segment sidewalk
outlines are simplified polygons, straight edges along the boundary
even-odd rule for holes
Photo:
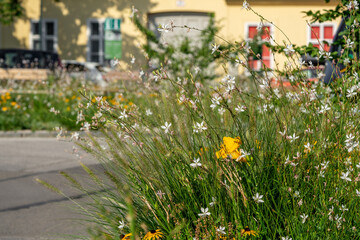
[[[36,239],[40,240],[55,239],[73,239],[69,235],[87,235],[87,225],[77,220],[84,217],[75,211],[74,204],[64,197],[50,191],[35,181],[35,178],[39,178],[53,184],[62,190],[69,196],[74,197],[79,201],[83,202],[89,199],[85,195],[71,188],[69,183],[59,173],[59,171],[64,171],[78,178],[83,179],[84,183],[91,183],[86,177],[87,175],[79,165],[79,160],[94,170],[99,169],[101,172],[101,167],[96,160],[89,155],[74,147],[78,148],[73,142],[63,141],[58,141],[53,137],[47,137],[49,133],[40,132],[30,133],[22,131],[15,133],[6,133],[2,132],[0,136],[8,135],[12,137],[4,137],[0,138],[0,240],[31,240]]]

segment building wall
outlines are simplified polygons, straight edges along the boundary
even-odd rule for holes
[[[221,27],[220,36],[232,41],[240,41],[246,38],[246,23],[259,23],[259,17],[251,11],[242,9],[242,0],[136,0],[130,1],[108,0],[84,0],[78,1],[66,0],[56,3],[52,0],[43,0],[43,18],[56,19],[58,23],[58,51],[63,59],[74,59],[86,62],[86,55],[88,43],[88,29],[87,22],[89,18],[104,19],[108,17],[123,19],[121,28],[123,43],[123,52],[122,63],[124,67],[130,60],[132,55],[141,60],[141,53],[137,46],[145,41],[129,19],[132,4],[138,9],[145,22],[148,13],[173,12],[214,12],[217,21]],[[307,44],[308,27],[302,11],[311,10],[315,11],[333,7],[336,3],[325,4],[323,0],[275,0],[248,0],[253,9],[280,28],[273,31],[273,35],[277,43],[282,44],[285,39],[288,43],[287,36],[292,43],[299,45]],[[0,38],[3,48],[30,48],[30,19],[40,19],[40,0],[24,0],[23,4],[26,11],[26,17],[17,20],[10,26],[2,26]],[[276,61],[282,62],[284,57],[277,57]],[[286,35],[282,33],[279,29],[283,31]]]

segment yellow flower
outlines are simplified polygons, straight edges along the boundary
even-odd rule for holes
[[[244,230],[243,228],[241,231],[241,236],[258,236],[258,233],[256,231],[252,230],[249,229],[247,225]]]
[[[71,109],[69,105],[66,109],[66,111],[70,111]]]
[[[13,101],[12,103],[11,101],[11,106],[16,106],[17,104],[17,103]]]
[[[65,98],[65,102],[68,103],[69,101],[69,99],[67,98]]]
[[[74,100],[76,97],[74,94],[71,98],[71,100]]]
[[[198,153],[201,157],[203,155],[205,151],[208,151],[208,149],[206,146],[204,149],[202,146],[198,152]]]
[[[2,107],[2,111],[4,111],[4,112],[8,110],[8,108],[6,107]]]
[[[156,229],[158,230],[152,230],[145,235],[143,239],[146,240],[157,240],[162,238],[163,236],[163,234],[160,229]]]
[[[125,235],[123,233],[120,237],[121,240],[130,240],[132,235],[132,233],[129,233]]]
[[[221,145],[221,149],[218,151],[216,153],[217,158],[226,158],[229,156],[237,161],[246,162],[246,160],[244,157],[240,157],[242,156],[241,151],[239,151],[240,144],[242,143],[240,139],[240,137],[233,138],[229,137],[223,137],[223,142],[225,143]]]

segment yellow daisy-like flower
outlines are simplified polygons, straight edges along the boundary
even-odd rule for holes
[[[130,240],[132,235],[132,233],[129,233],[125,235],[123,233],[120,237],[121,240]]]
[[[245,228],[241,230],[241,236],[256,236],[254,237],[258,236],[258,233],[256,231],[252,230],[251,231],[247,225]]]
[[[157,240],[162,238],[163,236],[163,234],[160,229],[156,229],[158,230],[152,230],[145,235],[143,239],[146,240]]]
[[[237,161],[246,162],[246,159],[243,157],[240,158],[241,154],[242,155],[240,150],[239,149],[241,142],[242,144],[240,137],[233,138],[229,137],[223,137],[223,142],[225,142],[221,145],[221,149],[218,151],[216,153],[217,158],[225,158],[229,156]]]

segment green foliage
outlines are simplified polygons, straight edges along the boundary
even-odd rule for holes
[[[24,0],[0,0],[0,23],[3,24],[7,25],[12,23],[15,19],[20,18],[24,16],[25,10],[22,5],[23,1]],[[55,2],[59,2],[61,0],[54,0]]]
[[[145,77],[143,83],[136,83],[136,91],[126,94],[133,102],[130,108],[123,105],[111,107],[105,98],[96,98],[87,109],[92,109],[96,116],[91,124],[101,129],[102,135],[83,137],[78,143],[83,149],[97,157],[102,164],[105,174],[99,174],[87,167],[82,166],[93,184],[90,188],[102,189],[101,193],[93,195],[69,175],[63,174],[73,186],[89,194],[93,202],[83,207],[97,226],[89,231],[94,239],[126,239],[123,235],[131,233],[131,239],[146,238],[157,230],[164,234],[163,239],[244,239],[248,238],[271,239],[359,239],[360,213],[360,149],[359,145],[360,117],[358,102],[360,87],[360,79],[358,73],[359,59],[355,56],[343,75],[330,86],[326,86],[320,82],[309,82],[308,77],[302,74],[297,62],[299,55],[290,52],[287,56],[287,63],[280,75],[255,72],[248,68],[249,76],[245,79],[236,79],[225,72],[223,80],[211,85],[198,84],[199,79],[188,68],[188,82],[178,82],[176,74],[167,74],[168,69],[174,69],[165,59],[161,68],[157,70],[158,82],[153,82]],[[235,62],[234,56],[240,52],[247,56],[244,45],[234,44],[235,51],[218,50],[219,57]],[[292,79],[289,86],[283,87],[282,76]],[[350,47],[339,53],[341,60],[348,56]],[[299,51],[311,51],[305,47],[294,47]],[[189,45],[185,44],[180,47],[185,53]],[[280,83],[273,87],[274,76]],[[282,46],[280,50],[289,50],[289,46]]]
[[[133,21],[138,30],[144,35],[147,41],[142,47],[153,69],[159,69],[165,67],[164,70],[170,75],[176,78],[189,78],[195,74],[198,81],[202,82],[213,79],[217,76],[214,73],[214,63],[221,59],[218,50],[213,55],[211,49],[213,44],[215,43],[215,37],[219,30],[214,21],[214,14],[209,14],[210,19],[207,28],[201,30],[192,28],[191,26],[171,26],[175,32],[179,28],[188,29],[188,31],[199,31],[201,34],[200,40],[195,41],[186,37],[181,42],[176,45],[169,43],[165,44],[158,39],[154,32],[145,27],[141,22],[137,16],[134,16]],[[225,42],[219,48],[220,51],[225,51],[230,49],[232,45]],[[195,69],[201,69],[200,73]]]
[[[8,24],[12,23],[15,19],[23,16],[24,12],[24,8],[21,6],[22,0],[0,0],[0,23],[3,24]]]

